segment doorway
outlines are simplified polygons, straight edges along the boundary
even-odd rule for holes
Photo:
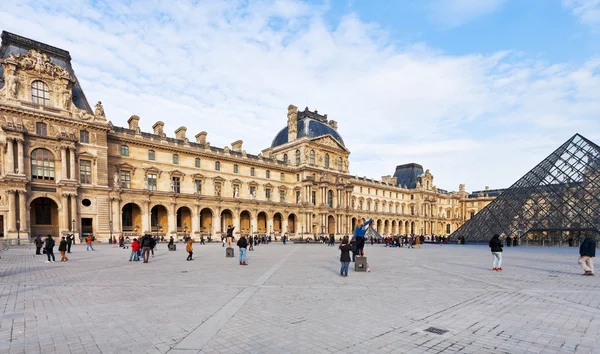
[[[84,239],[88,236],[92,236],[93,234],[93,218],[81,218],[81,223],[82,235]]]

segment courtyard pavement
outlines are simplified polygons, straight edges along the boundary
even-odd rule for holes
[[[248,255],[248,267],[239,266],[237,259],[225,258],[225,249],[219,244],[201,246],[195,243],[195,261],[185,262],[184,244],[178,244],[178,251],[168,253],[166,244],[160,244],[155,257],[147,264],[128,262],[129,251],[104,245],[95,245],[96,251],[85,251],[85,245],[75,245],[69,262],[45,263],[45,256],[33,256],[34,249],[12,248],[0,255],[0,353],[393,353],[574,353],[600,352],[600,277],[583,277],[577,263],[577,248],[505,247],[503,273],[491,272],[492,257],[488,247],[473,245],[424,245],[422,249],[388,248],[378,245],[366,247],[371,273],[356,273],[352,266],[348,278],[339,277],[339,250],[323,245],[274,244],[257,246]],[[448,332],[439,335],[424,330],[434,327]]]

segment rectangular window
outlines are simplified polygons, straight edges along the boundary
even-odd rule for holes
[[[195,180],[195,193],[200,194],[202,194],[202,181],[200,180]]]
[[[80,183],[89,184],[93,183],[92,182],[91,171],[91,161],[87,160],[80,160]]]
[[[297,183],[298,182],[300,181],[300,174],[296,174]]]
[[[156,191],[157,189],[157,175],[152,173],[149,173],[147,178],[148,186],[148,190],[152,191]]]
[[[252,167],[250,170],[250,176],[255,176],[255,168]]]
[[[171,191],[175,193],[180,193],[180,177],[172,177],[171,186]]]
[[[286,202],[286,192],[287,191],[283,190],[278,191],[280,192],[280,202],[282,203]]]
[[[86,130],[81,130],[80,133],[80,143],[90,144],[89,143],[89,132],[85,131]]]
[[[238,173],[239,169],[238,165],[236,164],[235,163],[233,171],[236,175]]]
[[[200,158],[196,158],[195,161],[195,166],[196,168],[200,168],[201,166],[201,162]]]
[[[283,173],[280,174],[280,179],[281,181],[285,181],[285,174]]]
[[[179,155],[177,154],[173,154],[173,164],[179,164]]]
[[[271,200],[271,190],[270,188],[266,188],[265,192],[266,200],[269,201]]]
[[[315,205],[316,205],[316,191],[312,191],[312,204]]]
[[[126,145],[122,145],[121,148],[121,156],[129,156],[129,147]]]
[[[121,188],[131,188],[131,184],[130,171],[121,171],[120,174],[120,178]]]
[[[37,122],[36,125],[36,134],[40,136],[47,136],[47,127],[45,123]]]
[[[148,160],[153,161],[155,161],[155,151],[153,150],[149,150],[148,153]]]
[[[216,171],[220,171],[220,163],[221,162],[217,161],[215,163],[215,169]]]
[[[266,173],[266,178],[268,178],[269,180],[270,176],[270,170],[267,170]]]

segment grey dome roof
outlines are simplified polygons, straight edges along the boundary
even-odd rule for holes
[[[327,120],[326,116],[321,116],[315,113],[306,110],[303,112],[298,112],[297,131],[297,139],[304,137],[313,138],[321,136],[330,135],[342,145],[345,147],[344,142],[342,138],[337,131],[327,124]],[[288,128],[287,126],[278,133],[272,142],[271,147],[276,147],[288,143]]]

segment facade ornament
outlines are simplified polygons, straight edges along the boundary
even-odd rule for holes
[[[145,176],[144,179],[144,184],[143,182],[144,188],[144,190],[148,190],[148,183],[147,176]]]
[[[236,200],[239,196],[239,187],[236,185],[234,188],[234,198],[236,198]]]
[[[113,177],[113,186],[114,188],[118,188],[119,184],[119,177],[118,173],[115,173]]]
[[[72,96],[71,90],[70,90],[67,88],[66,87],[63,91],[62,101],[63,107],[65,110],[69,110],[70,106],[71,106]]]
[[[17,76],[13,74],[7,74],[6,77],[6,82],[7,96],[11,98],[17,98],[18,84]]]
[[[221,184],[219,183],[215,183],[215,196],[220,197],[221,195]]]
[[[77,108],[74,113],[75,117],[76,117],[82,120],[90,120],[94,118],[95,117],[86,111]]]
[[[97,101],[99,102],[95,105],[95,111],[94,115],[97,116],[105,117],[105,114],[101,101]]]
[[[170,184],[170,188],[171,192],[175,192],[175,185],[173,180],[171,178]]]
[[[49,57],[47,55],[36,50],[31,50],[24,54],[18,54],[16,55],[12,53],[5,59],[0,62],[5,63],[9,63],[16,64],[17,67],[22,70],[32,70],[42,74],[46,74],[54,78],[63,78],[70,81],[74,81],[70,73],[65,69],[51,62]]]

